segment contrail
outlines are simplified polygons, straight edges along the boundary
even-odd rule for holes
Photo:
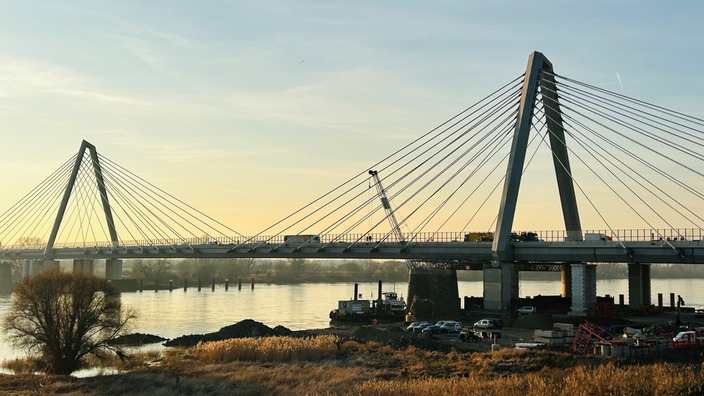
[[[617,74],[617,77],[621,88],[623,88],[622,82],[620,78],[618,71],[616,74]]]

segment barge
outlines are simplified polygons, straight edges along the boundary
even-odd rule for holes
[[[359,299],[358,289],[358,285],[355,283],[354,298],[349,300],[342,300],[338,301],[338,308],[331,311],[329,316],[332,321],[357,322],[400,322],[405,321],[406,308],[406,304],[402,297],[399,297],[396,292],[381,292],[381,280],[379,283],[379,295],[384,297],[376,300],[367,300]]]

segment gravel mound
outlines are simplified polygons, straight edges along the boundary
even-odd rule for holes
[[[206,342],[219,341],[236,338],[260,337],[277,336],[285,336],[290,335],[292,331],[282,326],[277,326],[273,329],[261,323],[250,319],[246,319],[235,324],[224,327],[213,333],[189,335],[178,337],[165,343],[164,346],[178,346],[189,347],[197,345],[200,342]]]
[[[125,335],[117,338],[108,342],[111,345],[124,345],[131,346],[151,344],[166,341],[167,339],[156,335],[148,334],[136,333]]]

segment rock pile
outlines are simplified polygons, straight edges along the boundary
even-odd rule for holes
[[[135,333],[126,335],[117,338],[108,342],[111,345],[121,345],[134,346],[150,344],[162,342],[166,340],[166,338],[150,334]]]
[[[277,326],[273,329],[261,323],[250,319],[246,319],[235,324],[224,327],[213,333],[188,335],[182,336],[169,341],[164,344],[166,346],[178,346],[189,347],[194,346],[201,342],[219,341],[236,338],[260,337],[279,336],[286,336],[291,335],[292,331],[282,326]]]

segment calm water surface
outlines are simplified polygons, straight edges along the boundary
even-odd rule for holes
[[[138,310],[139,318],[134,331],[159,335],[170,339],[181,335],[211,332],[244,319],[253,319],[272,327],[280,325],[296,330],[330,327],[329,315],[331,309],[336,308],[338,300],[352,298],[354,284],[342,283],[329,284],[267,285],[258,283],[252,291],[247,284],[240,292],[235,288],[225,292],[221,285],[212,293],[208,288],[198,293],[197,289],[152,292],[122,293],[122,303]],[[664,293],[665,304],[669,305],[669,292],[681,294],[688,306],[704,307],[704,279],[652,279],[652,301],[657,304],[657,293]],[[520,296],[551,295],[561,294],[561,285],[559,281],[520,281]],[[627,302],[627,279],[599,280],[597,284],[597,295],[612,295],[625,294]],[[460,296],[482,296],[482,282],[458,282]],[[11,349],[4,337],[0,334],[0,360],[17,357],[20,353]],[[359,283],[359,291],[366,300],[377,293],[377,283]],[[406,295],[407,282],[385,283],[384,291],[396,290],[400,295]],[[0,318],[4,316],[10,306],[11,295],[0,295]]]

